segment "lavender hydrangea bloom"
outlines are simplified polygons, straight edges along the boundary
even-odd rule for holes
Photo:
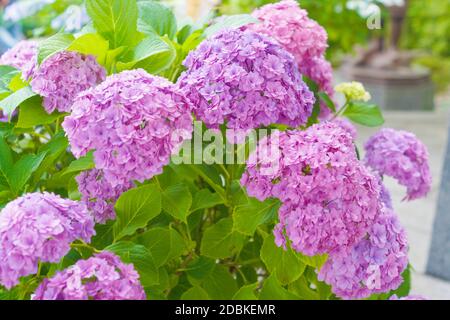
[[[95,233],[93,220],[83,204],[62,198],[54,194],[48,193],[32,193],[23,196],[7,204],[0,214],[0,262],[0,282],[8,289],[18,284],[20,277],[36,273],[38,266],[38,261],[56,263],[70,251],[70,243],[77,239],[81,239],[88,242]]]
[[[194,106],[194,114],[210,128],[216,128],[226,122],[228,128],[243,131],[269,125],[274,123],[278,123],[296,127],[305,123],[312,112],[314,101],[314,95],[305,84],[292,56],[270,38],[250,31],[234,30],[226,30],[202,42],[197,49],[191,52],[183,63],[187,70],[180,76],[178,83],[192,102]]]
[[[114,254],[106,251],[95,255],[87,260],[80,260],[74,265],[62,271],[56,273],[52,278],[44,280],[32,296],[32,300],[145,300],[146,298],[143,288],[139,281],[139,275],[132,264],[125,264]]]
[[[350,253],[331,255],[320,271],[318,276],[319,280],[324,281],[332,286],[332,291],[338,296],[345,299],[354,299],[365,298],[375,293],[383,293],[398,288],[403,281],[401,274],[407,266],[408,262],[407,253],[408,249],[406,235],[405,231],[399,222],[397,216],[390,210],[385,207],[383,213],[378,216],[375,222],[370,229],[366,237],[353,247]]]
[[[106,72],[103,67],[98,64],[94,56],[89,55],[85,55],[75,52],[62,51],[51,56],[42,63],[36,71],[31,82],[31,87],[35,92],[44,97],[43,105],[48,113],[52,113],[55,109],[61,112],[69,112],[74,100],[79,93],[96,85],[104,80]]]
[[[348,250],[364,236],[379,212],[379,189],[377,181],[357,160],[351,136],[344,130],[332,122],[326,122],[311,127],[304,131],[287,131],[280,133],[275,132],[266,139],[261,140],[256,151],[249,158],[246,171],[241,180],[241,184],[245,186],[249,194],[261,200],[271,197],[279,198],[283,203],[279,211],[280,224],[275,228],[275,233],[277,245],[285,245],[283,233],[284,229],[294,249],[307,255],[314,255]]]
[[[73,154],[78,158],[84,155],[90,150],[94,150],[94,160],[96,168],[103,171],[103,176],[114,189],[119,185],[125,185],[134,180],[143,181],[161,173],[163,166],[169,163],[171,155],[179,150],[183,141],[191,138],[193,129],[190,103],[178,89],[169,81],[160,77],[150,75],[143,70],[139,69],[120,73],[110,76],[101,84],[80,94],[75,101],[71,115],[66,117],[62,125],[68,136],[72,149]]]
[[[309,18],[306,10],[301,9],[296,1],[290,0],[286,0],[273,4],[268,4],[254,11],[252,15],[260,21],[261,23],[251,24],[243,28],[272,37],[294,56],[301,73],[305,75],[317,83],[321,91],[326,92],[331,98],[334,94],[333,83],[333,74],[331,64],[325,59],[324,55],[325,51],[328,46],[327,41],[328,37],[324,28],[315,21]],[[322,103],[321,112],[321,118],[324,118],[330,114],[330,110]]]
[[[429,299],[423,296],[417,295],[411,295],[399,298],[398,296],[394,294],[394,295],[389,298],[389,300],[429,300]]]
[[[96,223],[100,223],[102,224],[111,219],[115,219],[114,204],[122,193],[133,187],[133,184],[130,182],[126,184],[119,184],[113,187],[103,176],[102,170],[93,169],[88,171],[83,172],[76,177],[80,192],[82,196],[82,200],[87,206],[93,216]]]
[[[431,187],[431,175],[428,160],[429,156],[426,146],[421,142],[417,138],[414,134],[408,132],[384,128],[370,138],[365,145],[366,154],[365,159],[366,164],[381,175],[387,175],[396,179],[399,183],[407,188],[406,200],[413,200],[425,196],[429,191]]]
[[[37,64],[38,42],[34,40],[21,40],[13,47],[4,53],[0,58],[0,65],[8,65],[18,69],[22,72],[22,79],[27,80],[33,75]]]

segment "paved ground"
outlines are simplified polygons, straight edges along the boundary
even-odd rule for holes
[[[393,180],[385,179],[387,185],[392,194],[395,209],[399,215],[402,222],[407,230],[410,244],[410,260],[414,270],[412,281],[412,292],[416,294],[422,294],[434,299],[450,299],[450,283],[424,274],[433,230],[432,229],[436,207],[444,156],[447,140],[447,131],[450,114],[450,94],[437,98],[437,109],[432,112],[392,112],[385,111],[384,115],[386,120],[385,127],[407,130],[413,132],[427,145],[430,155],[430,162],[433,179],[432,189],[427,198],[409,202],[401,202],[406,191]],[[360,127],[358,140],[360,148],[370,135],[378,130]]]

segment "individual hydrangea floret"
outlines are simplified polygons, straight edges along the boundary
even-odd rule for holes
[[[102,224],[111,219],[115,219],[116,215],[114,209],[115,203],[121,194],[134,186],[131,182],[124,184],[119,184],[113,187],[104,177],[102,171],[97,169],[94,169],[82,172],[76,179],[82,198],[81,200],[85,203],[93,216],[96,223],[100,223]]]
[[[145,300],[146,296],[142,286],[139,281],[139,275],[132,264],[125,264],[115,254],[105,251],[95,255],[87,260],[80,260],[74,265],[62,271],[57,272],[52,278],[43,281],[32,296],[32,300]]]
[[[361,101],[365,102],[370,101],[371,97],[370,93],[366,91],[362,83],[353,81],[353,82],[346,83],[342,83],[338,85],[335,87],[335,91],[344,94],[344,95],[348,101]]]
[[[78,239],[88,242],[95,233],[94,228],[94,222],[86,207],[81,203],[66,199],[50,193],[31,193],[23,196],[7,204],[0,214],[0,281],[6,288],[10,288],[19,283],[19,277],[37,273],[39,261],[56,263],[70,251],[70,243]]]
[[[44,98],[43,105],[48,113],[52,113],[55,109],[61,112],[69,112],[74,100],[79,93],[96,85],[104,80],[106,73],[104,68],[98,64],[94,56],[81,54],[76,52],[62,51],[51,56],[42,63],[36,71],[31,82],[31,86],[33,90]]]
[[[62,125],[66,132],[74,155],[78,158],[85,155],[89,150],[94,150],[94,160],[96,168],[103,171],[103,176],[114,189],[119,185],[126,185],[131,181],[137,180],[141,182],[161,173],[163,167],[169,163],[171,155],[177,152],[185,139],[191,139],[193,126],[192,127],[191,105],[180,90],[173,84],[164,78],[150,75],[141,69],[124,72],[110,76],[101,84],[80,94],[74,102],[71,115],[66,117]]]
[[[296,250],[310,256],[320,254],[347,250],[360,240],[372,224],[379,210],[379,188],[376,178],[367,171],[357,159],[351,136],[344,130],[332,122],[326,122],[311,127],[304,131],[296,131],[274,132],[267,138],[261,140],[256,150],[249,158],[246,171],[241,180],[241,184],[245,186],[249,194],[261,200],[271,197],[279,198],[283,203],[279,211],[280,224],[275,228],[275,233],[277,245],[285,245],[284,231],[292,246]]]
[[[180,76],[178,83],[193,104],[195,116],[206,124],[208,128],[217,128],[222,124],[226,123],[228,128],[245,131],[276,123],[295,127],[305,124],[312,111],[315,99],[313,94],[305,84],[292,56],[273,40],[265,36],[250,31],[234,30],[226,30],[200,43],[197,49],[191,52],[183,63],[187,70]]]
[[[395,178],[399,183],[407,188],[407,192],[406,199],[411,200],[426,196],[430,189],[432,180],[428,161],[429,157],[426,146],[413,134],[405,131],[384,128],[371,137],[365,145],[366,154],[364,160],[366,164],[381,175],[386,175]]]
[[[360,299],[369,297],[371,294],[384,293],[398,288],[403,281],[402,274],[408,264],[408,259],[407,254],[408,248],[405,230],[400,224],[397,217],[392,211],[384,207],[383,213],[378,216],[375,222],[371,227],[366,237],[353,247],[350,253],[331,255],[321,269],[318,276],[319,280],[324,281],[332,286],[332,291],[338,296],[345,299]]]
[[[3,54],[0,58],[0,65],[6,65],[11,66],[18,69],[22,72],[22,79],[27,80],[33,75],[37,64],[38,42],[34,40],[21,40],[14,46]]]
[[[393,294],[389,299],[390,300],[429,300],[428,298],[423,296],[417,295],[409,295],[404,297],[400,297],[400,299],[397,295]]]

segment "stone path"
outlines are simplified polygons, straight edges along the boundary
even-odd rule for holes
[[[427,145],[430,155],[430,163],[433,179],[432,189],[427,198],[408,202],[401,201],[406,191],[393,180],[385,179],[388,188],[391,192],[395,209],[407,231],[410,244],[410,260],[414,270],[412,277],[412,293],[425,295],[433,299],[450,299],[450,283],[437,278],[426,275],[425,271],[431,239],[433,223],[441,178],[441,174],[447,139],[447,132],[450,114],[450,94],[437,98],[437,109],[432,112],[402,112],[384,111],[386,122],[384,126],[413,132]],[[366,139],[378,130],[364,127],[359,127],[358,145],[361,150]]]

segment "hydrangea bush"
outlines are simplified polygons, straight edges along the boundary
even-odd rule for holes
[[[270,299],[423,299],[409,294],[410,283],[407,235],[397,216],[383,178],[390,175],[407,188],[407,202],[425,197],[431,186],[427,148],[411,133],[384,128],[367,141],[363,160],[355,141],[358,132],[353,123],[375,127],[385,122],[378,107],[370,103],[370,95],[360,83],[345,83],[333,88],[333,71],[324,54],[327,47],[327,32],[293,1],[287,0],[261,7],[250,15],[221,16],[203,26],[177,25],[174,15],[160,3],[150,1],[116,0],[117,6],[106,0],[86,0],[86,9],[93,26],[75,35],[62,31],[48,38],[21,42],[0,58],[0,108],[3,116],[0,126],[0,299]],[[339,94],[345,103],[336,103]],[[237,140],[234,131],[241,131]]]

